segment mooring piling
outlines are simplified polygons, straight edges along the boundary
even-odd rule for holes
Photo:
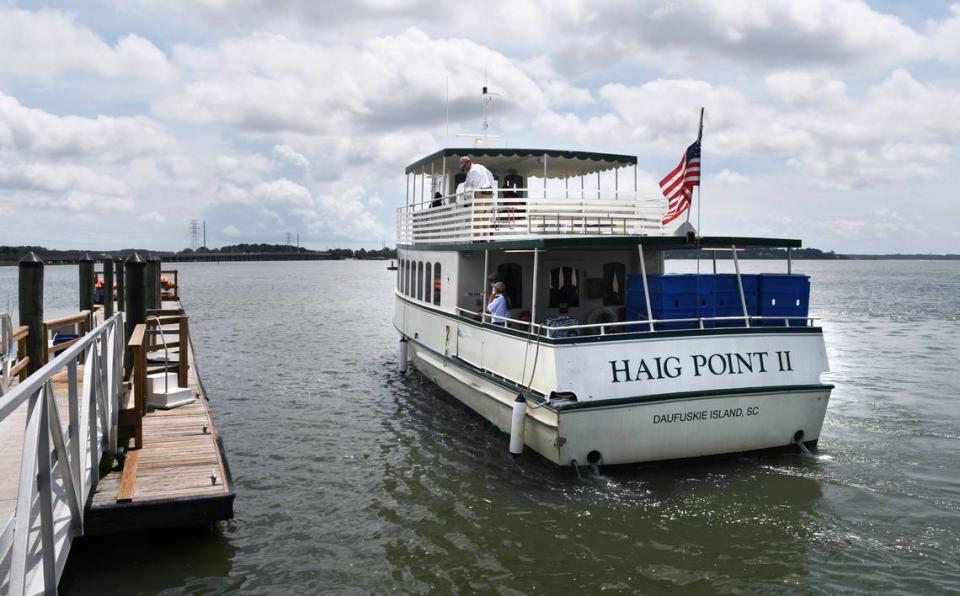
[[[114,261],[116,273],[116,283],[117,287],[116,294],[116,306],[119,311],[125,311],[125,306],[124,302],[125,292],[124,284],[125,280],[124,271],[124,259],[121,257],[116,257]]]
[[[104,319],[107,319],[114,314],[114,277],[113,260],[110,256],[103,259],[103,288],[101,294],[103,307]]]
[[[128,343],[137,325],[145,323],[146,319],[146,307],[145,303],[146,295],[146,263],[138,253],[134,253],[125,263],[125,343]],[[132,365],[132,353],[128,346],[125,353],[125,372],[129,375]]]
[[[43,299],[44,277],[44,262],[35,253],[31,252],[19,260],[18,298],[20,325],[28,327],[28,335],[26,339],[28,361],[28,373],[32,374],[42,367],[44,363],[43,357],[46,338],[43,331]]]
[[[95,261],[89,254],[85,254],[79,261],[79,311],[88,311],[89,315],[87,323],[87,329],[93,329],[93,322],[95,283],[96,276],[94,267]]]
[[[161,305],[160,300],[160,276],[161,262],[159,258],[154,255],[149,255],[146,260],[145,299],[145,304],[146,310],[159,310]]]

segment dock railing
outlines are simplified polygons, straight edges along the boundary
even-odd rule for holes
[[[25,407],[26,419],[23,436],[19,480],[15,509],[8,519],[0,519],[0,593],[15,595],[55,592],[73,539],[84,533],[84,509],[99,480],[99,464],[103,454],[117,450],[117,414],[122,385],[124,343],[122,314],[118,313],[78,340],[0,399],[0,424]],[[61,396],[55,393],[55,385],[60,385]],[[61,417],[65,408],[67,420]]]
[[[87,310],[82,310],[77,313],[43,321],[44,349],[44,362],[49,361],[51,355],[55,355],[76,343],[87,333],[91,312]],[[55,344],[56,334],[66,329],[70,330],[70,334],[77,337]]]
[[[26,340],[29,330],[27,326],[13,326],[11,316],[7,313],[0,313],[0,396],[7,392],[17,378],[26,378],[27,370],[30,360],[26,353]]]
[[[663,197],[634,191],[599,190],[589,191],[565,191],[522,189],[495,189],[488,193],[469,191],[403,207],[397,211],[397,237],[400,244],[425,243],[446,244],[495,240],[519,240],[533,238],[582,236],[631,236],[638,235],[657,236],[663,234],[662,218],[665,212],[666,203]]]

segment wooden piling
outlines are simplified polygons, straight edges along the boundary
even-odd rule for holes
[[[139,254],[135,253],[125,261],[125,344],[128,343],[137,325],[145,323],[146,317],[146,263]],[[127,348],[125,355],[125,372],[128,376],[132,368],[133,359],[131,350]]]
[[[161,305],[160,302],[160,277],[161,263],[159,258],[154,255],[149,255],[146,260],[146,279],[145,283],[146,293],[145,304],[147,310],[159,310]]]
[[[28,327],[28,335],[26,339],[26,354],[29,359],[27,371],[32,374],[44,365],[43,356],[46,339],[43,332],[43,318],[44,262],[31,251],[19,261],[18,303],[20,325]]]
[[[124,284],[125,280],[124,271],[124,259],[120,257],[115,258],[116,282],[117,287],[116,294],[116,306],[119,311],[125,311],[125,306],[124,301],[125,295]]]
[[[95,263],[93,259],[89,254],[85,254],[79,261],[79,311],[86,311],[90,313],[87,324],[87,329],[92,329],[94,297],[95,291],[95,279],[96,279],[94,267]]]
[[[114,292],[113,288],[114,282],[114,277],[113,260],[110,256],[103,259],[103,288],[101,294],[103,298],[103,309],[104,319],[108,318],[114,314]]]

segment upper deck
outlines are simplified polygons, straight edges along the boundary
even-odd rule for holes
[[[667,207],[666,200],[653,189],[641,191],[638,187],[636,157],[624,155],[535,149],[493,148],[446,148],[407,166],[406,204],[397,211],[397,238],[400,245],[429,244],[456,244],[489,241],[527,240],[547,238],[657,236],[670,234],[661,223]],[[488,168],[494,176],[497,185],[488,192],[462,189],[466,174],[459,171],[459,159],[466,156]]]

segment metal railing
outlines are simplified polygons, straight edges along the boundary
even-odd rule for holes
[[[451,243],[496,240],[516,240],[547,237],[663,235],[662,222],[667,202],[660,196],[632,191],[548,191],[544,196],[531,189],[494,189],[488,193],[470,191],[402,207],[397,213],[397,237],[399,243]]]
[[[16,595],[55,591],[73,538],[84,533],[83,511],[99,480],[99,463],[104,452],[116,453],[118,409],[122,387],[124,339],[122,312],[114,315],[0,398],[0,422],[16,422],[15,416],[25,411],[25,419],[16,507],[9,519],[0,519],[0,592]],[[16,437],[0,437],[9,450]],[[60,410],[65,408],[67,416],[66,425]],[[61,396],[55,393],[56,385],[61,386]]]
[[[816,318],[807,316],[769,316],[751,315],[747,317],[739,315],[689,318],[661,319],[640,319],[576,325],[555,326],[504,317],[496,317],[505,322],[507,327],[547,338],[573,337],[580,336],[615,336],[630,333],[647,333],[666,330],[661,325],[693,324],[693,326],[674,329],[689,330],[723,328],[739,328],[746,327],[746,319],[750,320],[752,326],[773,330],[780,327],[814,326]],[[492,315],[474,310],[457,307],[457,314],[463,318],[473,319],[496,328],[492,321]],[[719,325],[715,323],[741,323],[738,325]],[[763,321],[773,323],[769,325],[763,325]]]

